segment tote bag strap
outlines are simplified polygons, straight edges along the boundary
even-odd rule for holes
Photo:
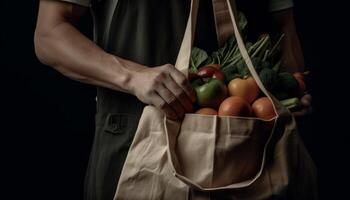
[[[185,75],[188,76],[188,70],[190,61],[192,45],[194,40],[193,41],[195,31],[197,16],[198,10],[199,0],[191,0],[190,10],[185,32],[180,49],[176,62],[175,67]]]

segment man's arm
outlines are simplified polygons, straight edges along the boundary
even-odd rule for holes
[[[36,54],[40,61],[47,65],[51,66],[69,78],[86,83],[104,87],[133,94],[146,104],[154,105],[159,108],[170,118],[177,118],[182,117],[184,113],[192,111],[192,105],[191,101],[194,101],[195,95],[185,76],[169,64],[157,67],[151,68],[121,58],[107,53],[93,42],[86,37],[75,28],[74,24],[87,9],[77,5],[55,1],[47,1],[43,0],[40,2],[38,18],[34,41]]]
[[[121,61],[106,53],[95,44],[78,31],[73,25],[81,16],[86,10],[86,8],[67,3],[51,1],[41,1],[40,4],[37,25],[34,38],[36,55],[41,62],[52,67],[60,72],[64,75],[72,79],[91,84],[105,87],[116,90],[128,92],[130,90],[129,85],[131,71],[142,67],[137,65],[131,65],[135,69],[129,69],[121,67],[117,68],[112,66]]]
[[[272,13],[274,26],[277,30],[282,32],[286,35],[281,45],[282,47],[282,59],[283,61],[282,66],[288,71],[293,72],[300,71],[304,71],[304,59],[303,54],[298,35],[297,35],[293,13],[293,9],[289,8],[281,11],[277,11]]]

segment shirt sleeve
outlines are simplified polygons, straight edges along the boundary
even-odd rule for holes
[[[270,1],[269,4],[269,10],[270,12],[277,11],[293,7],[293,0],[268,0]]]
[[[93,0],[57,0],[55,1],[60,1],[72,3],[86,7],[90,7],[91,5],[91,1]]]

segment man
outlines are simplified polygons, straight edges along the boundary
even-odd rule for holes
[[[37,26],[35,34],[35,48],[38,58],[44,63],[54,68],[71,79],[98,86],[97,97],[96,130],[94,142],[86,177],[85,198],[91,200],[107,200],[113,198],[120,173],[144,106],[149,103],[162,110],[169,118],[176,119],[182,118],[184,113],[193,111],[192,104],[195,100],[195,94],[185,76],[173,67],[178,53],[188,17],[190,0],[119,0],[117,5],[117,0],[58,0],[54,1],[42,0],[40,4]],[[301,70],[304,65],[300,46],[294,25],[291,0],[273,0],[269,1],[253,0],[242,0],[237,2],[237,8],[247,13],[250,26],[258,27],[251,34],[261,32],[266,26],[261,26],[257,19],[264,19],[269,20],[268,10],[272,12],[274,27],[286,34],[283,44],[284,65],[291,71]],[[210,0],[201,0],[199,11],[196,45],[200,46],[209,51],[217,48],[212,9]],[[79,32],[74,25],[88,8],[91,9],[94,21],[94,43]]]

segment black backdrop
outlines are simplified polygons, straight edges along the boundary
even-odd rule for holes
[[[34,0],[19,1],[1,0],[0,42],[1,90],[1,112],[2,116],[0,129],[1,153],[0,161],[2,186],[0,195],[10,195],[6,199],[51,199],[78,200],[83,198],[83,180],[93,137],[95,104],[95,87],[85,85],[69,80],[50,68],[39,63],[35,56],[33,48],[33,38],[38,2]],[[315,113],[305,121],[301,134],[318,168],[321,199],[340,199],[347,191],[346,179],[348,175],[347,155],[349,130],[345,129],[347,125],[347,87],[345,75],[348,67],[346,62],[342,60],[338,52],[344,52],[346,33],[344,24],[346,17],[339,4],[335,1],[325,4],[319,1],[313,0],[307,1],[295,0],[295,8],[297,25],[303,47],[307,65],[312,72],[311,83],[311,91],[314,98],[313,108]],[[87,15],[80,25],[82,31],[91,38],[91,20]]]

